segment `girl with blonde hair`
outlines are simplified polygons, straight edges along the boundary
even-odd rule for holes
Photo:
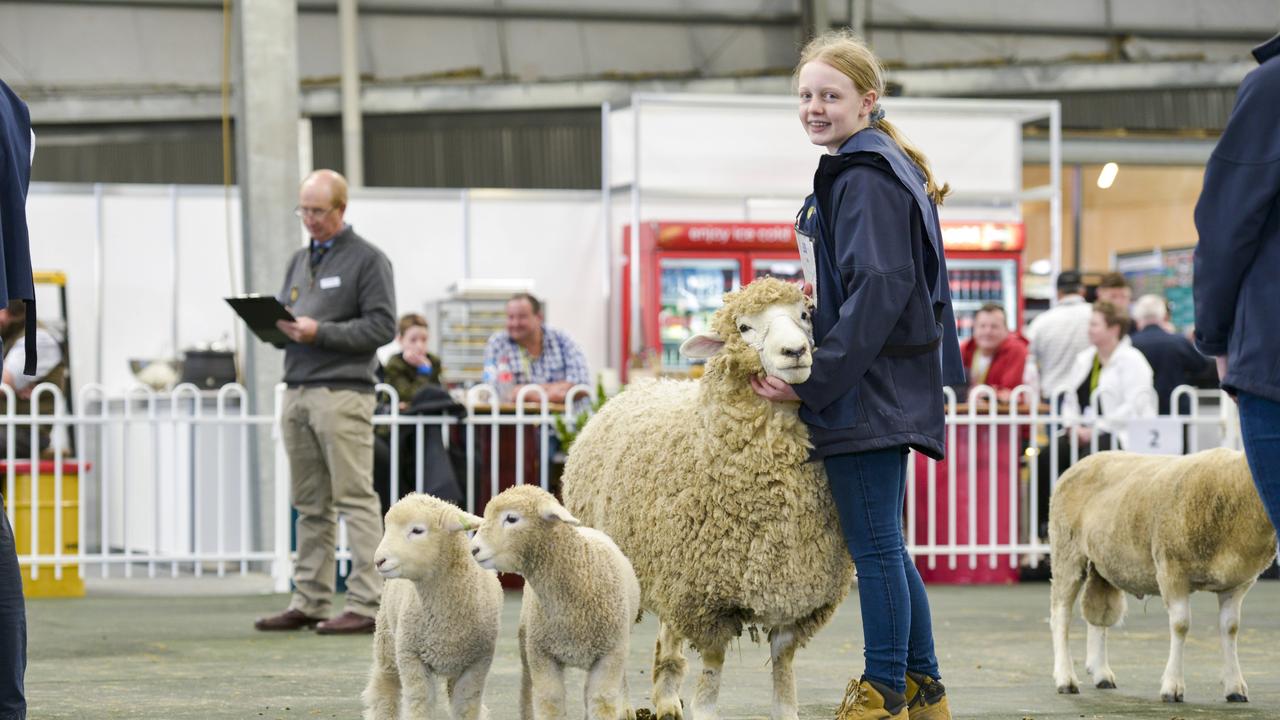
[[[951,717],[933,646],[930,612],[925,588],[903,541],[902,513],[910,448],[940,460],[944,452],[943,385],[964,383],[936,211],[950,189],[934,177],[925,156],[888,120],[879,100],[885,91],[884,71],[874,54],[859,40],[843,31],[817,36],[804,48],[796,73],[800,120],[811,142],[827,149],[815,175],[814,191],[799,212],[796,228],[802,254],[814,257],[813,329],[816,346],[810,380],[794,386],[767,377],[753,381],[757,394],[774,401],[800,401],[800,414],[809,426],[816,456],[824,462],[847,545],[858,570],[864,638],[865,672],[850,682],[837,720],[935,720]]]

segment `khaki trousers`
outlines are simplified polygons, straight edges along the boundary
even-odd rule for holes
[[[381,505],[372,483],[374,394],[347,390],[333,390],[322,387],[293,388],[286,391],[282,421],[283,440],[288,454],[292,479],[291,502],[299,514],[296,527],[297,557],[294,574],[295,591],[289,607],[312,617],[330,616],[335,584],[335,557],[338,513],[345,517],[352,559],[348,577],[346,609],[369,617],[376,616],[383,582],[372,561],[382,535]]]

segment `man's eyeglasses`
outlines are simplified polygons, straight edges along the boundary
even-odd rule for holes
[[[298,206],[293,211],[294,215],[299,218],[316,219],[323,217],[335,209],[334,207],[326,208],[311,208]]]

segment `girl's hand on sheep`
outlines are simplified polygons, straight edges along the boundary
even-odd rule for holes
[[[770,376],[752,376],[750,382],[753,390],[760,396],[774,402],[799,402],[800,398],[795,392],[791,385],[778,378]]]

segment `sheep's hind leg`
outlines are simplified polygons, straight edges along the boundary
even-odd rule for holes
[[[719,716],[717,706],[722,676],[722,671],[726,644],[716,648],[704,650],[700,652],[702,659],[702,670],[699,676],[693,704],[692,720],[717,720]]]
[[[683,651],[684,639],[665,623],[660,623],[655,649],[652,675],[653,681],[651,700],[654,706],[653,712],[657,720],[683,720],[683,712],[679,693],[687,667]]]
[[[1170,643],[1170,653],[1166,667],[1162,677],[1161,698],[1164,702],[1183,702],[1185,687],[1183,675],[1183,652],[1186,635],[1190,626],[1190,610],[1188,593],[1184,591],[1179,593],[1168,592],[1165,596],[1168,613],[1171,638]]]
[[[771,720],[798,720],[798,712],[793,661],[799,641],[792,626],[772,630],[769,636],[771,655],[771,663],[773,686],[773,707]]]
[[[1107,649],[1107,629],[1120,621],[1124,614],[1126,605],[1124,595],[1117,587],[1106,580],[1091,565],[1085,583],[1082,604],[1082,613],[1088,625],[1086,667],[1096,687],[1100,689],[1116,689],[1115,675],[1109,665]]]
[[[1219,609],[1219,631],[1224,662],[1223,678],[1227,702],[1248,702],[1248,690],[1239,663],[1237,651],[1237,639],[1241,614],[1241,607],[1244,596],[1253,585],[1253,580],[1234,589],[1218,593]]]
[[[1069,628],[1076,600],[1084,581],[1084,565],[1083,560],[1068,558],[1066,552],[1059,552],[1055,546],[1055,564],[1051,588],[1051,615],[1050,620],[1054,651],[1054,666],[1053,675],[1058,694],[1075,694],[1079,692],[1079,682],[1075,674],[1069,646]]]

